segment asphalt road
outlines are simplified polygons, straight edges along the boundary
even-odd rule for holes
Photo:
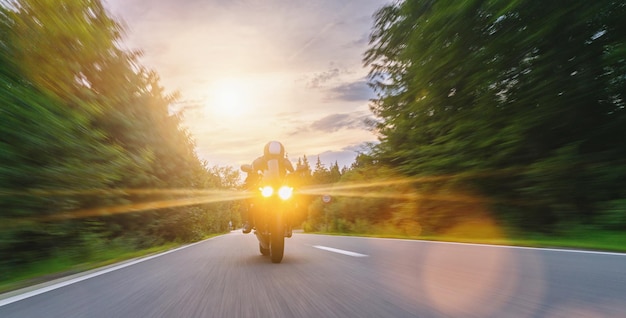
[[[626,317],[626,254],[530,249],[414,241],[297,234],[286,241],[285,256],[281,264],[272,264],[268,258],[260,255],[255,236],[232,232],[170,253],[87,276],[49,287],[13,297],[0,297],[0,317],[303,317],[606,317]]]

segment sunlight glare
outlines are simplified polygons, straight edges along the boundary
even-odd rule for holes
[[[210,91],[210,99],[206,108],[210,109],[213,114],[220,117],[233,118],[244,114],[248,109],[249,100],[246,98],[249,94],[248,89],[242,80],[241,80],[231,78],[219,80],[213,84]]]
[[[121,194],[165,195],[176,196],[183,196],[178,198],[160,199],[151,200],[146,202],[134,202],[118,205],[98,207],[67,211],[61,211],[40,217],[34,218],[30,218],[14,219],[10,222],[4,223],[0,223],[0,230],[20,224],[29,224],[33,222],[47,222],[105,216],[177,207],[243,200],[251,197],[253,193],[233,190],[173,189],[95,189],[83,191],[63,190],[39,190],[35,189],[27,192],[18,192],[0,191],[0,196],[13,195],[28,195],[51,196],[79,195],[83,196]]]

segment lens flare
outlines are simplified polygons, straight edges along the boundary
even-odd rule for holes
[[[34,221],[53,221],[129,213],[185,206],[234,201],[251,198],[259,193],[238,191],[234,189],[228,190],[179,188],[175,189],[139,189],[119,188],[117,189],[86,189],[82,190],[62,189],[28,189],[20,191],[5,189],[0,189],[0,197],[7,196],[42,197],[66,197],[107,196],[114,197],[137,196],[142,197],[141,202],[135,202],[117,205],[71,210],[63,210],[44,216],[28,218],[5,218],[11,222],[0,222],[0,228],[14,226],[18,223],[28,224]],[[357,182],[343,182],[298,188],[300,194],[317,196],[327,195],[338,197],[386,198],[412,202],[443,201],[465,203],[488,203],[485,198],[452,191],[429,191],[425,192],[419,189],[420,184],[434,183],[448,180],[452,178],[474,178],[515,173],[508,170],[488,173],[475,173],[471,175],[458,176],[436,176],[405,178],[389,178],[382,180],[372,180]],[[274,189],[270,187],[259,188],[263,196],[268,197],[274,194]],[[278,190],[280,196],[290,198],[293,194],[293,187],[291,191],[283,190]],[[511,204],[524,205],[524,202],[508,202]]]
[[[136,202],[109,206],[88,208],[68,211],[59,211],[55,213],[39,217],[23,218],[14,218],[4,219],[11,221],[5,222],[0,222],[0,228],[14,227],[24,225],[28,225],[32,222],[39,222],[56,221],[130,213],[169,208],[234,201],[251,198],[254,194],[249,192],[245,192],[233,190],[211,190],[189,189],[92,189],[83,191],[73,190],[32,190],[20,192],[12,191],[0,191],[0,196],[6,195],[37,196],[47,196],[51,197],[60,196],[79,196],[102,195],[113,195],[111,194],[124,195],[131,194],[168,196],[173,197],[168,199],[155,199],[144,202]],[[184,196],[177,198],[174,196]]]

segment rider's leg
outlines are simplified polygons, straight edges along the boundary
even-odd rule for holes
[[[250,233],[251,229],[252,229],[251,214],[250,209],[251,211],[251,204],[250,202],[246,200],[245,202],[245,206],[242,210],[242,215],[241,213],[243,224],[242,232],[245,234]]]

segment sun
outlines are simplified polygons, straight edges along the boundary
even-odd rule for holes
[[[210,93],[210,98],[207,105],[212,113],[221,117],[237,117],[245,113],[248,107],[247,97],[248,93],[246,87],[242,81],[234,79],[224,79],[217,81],[212,85]]]

